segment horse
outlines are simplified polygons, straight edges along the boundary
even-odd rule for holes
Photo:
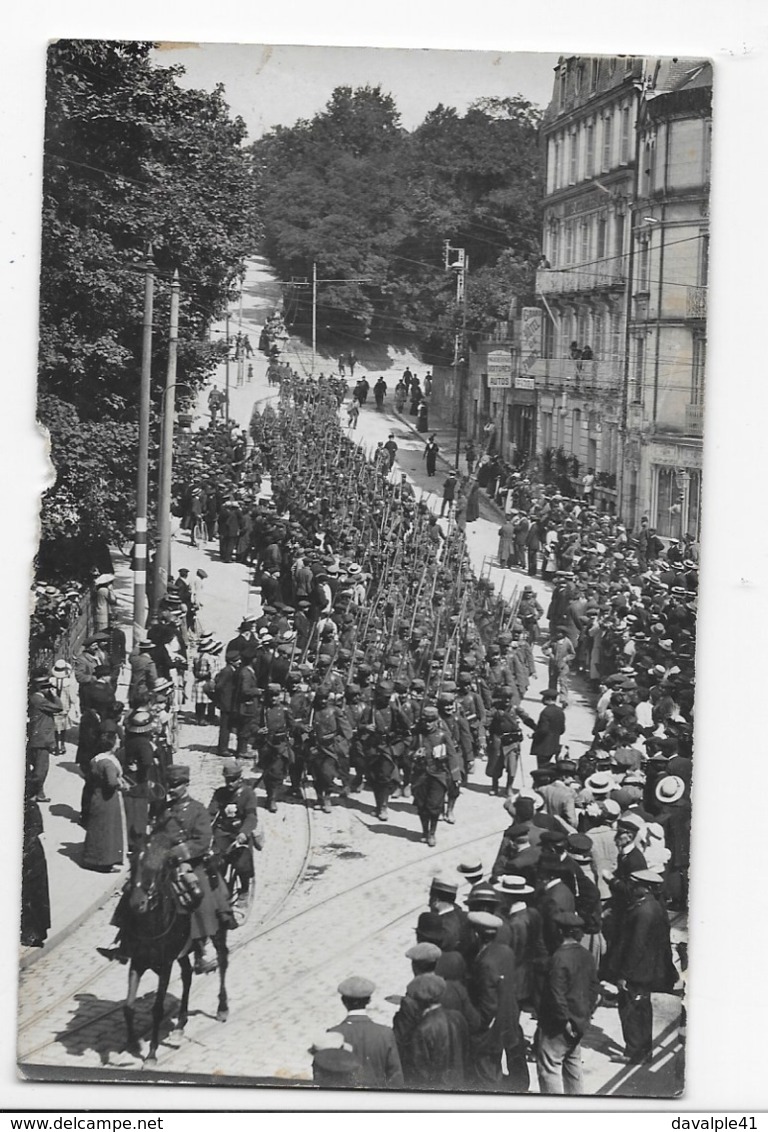
[[[120,918],[121,942],[130,959],[128,993],[123,1007],[127,1033],[127,1050],[136,1056],[142,1056],[135,1025],[135,1004],[142,975],[149,969],[159,975],[152,1013],[153,1021],[149,1048],[145,1061],[155,1063],[167,989],[174,962],[178,960],[182,978],[182,995],[175,1029],[184,1031],[188,1018],[188,1005],[193,970],[188,951],[192,913],[181,908],[172,887],[174,865],[169,854],[172,842],[162,831],[155,831],[133,859],[130,879],[122,900],[123,914]],[[222,926],[212,939],[218,959],[219,987],[217,1022],[227,1022],[229,1014],[226,981],[228,963],[227,928]]]

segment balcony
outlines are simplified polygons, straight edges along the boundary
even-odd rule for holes
[[[538,358],[528,373],[534,377],[537,390],[560,393],[565,391],[574,394],[608,397],[618,394],[622,380],[621,363],[614,361],[601,361],[595,360],[578,362],[570,358]]]
[[[536,282],[537,291],[546,296],[592,292],[615,288],[623,288],[626,283],[626,274],[625,257],[598,262],[593,262],[567,269],[537,269]]]
[[[699,437],[703,436],[703,429],[704,407],[702,404],[687,404],[685,410],[685,431],[686,435]]]
[[[702,319],[706,318],[707,312],[707,287],[694,287],[690,286],[686,288],[686,314],[688,318],[698,318]]]

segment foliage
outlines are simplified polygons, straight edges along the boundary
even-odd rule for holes
[[[209,372],[217,357],[206,338],[210,320],[222,314],[256,235],[248,164],[240,147],[246,129],[240,119],[230,120],[220,87],[213,94],[183,90],[174,82],[179,69],[154,68],[147,59],[151,44],[60,41],[49,48],[44,180],[40,347],[40,374],[43,387],[74,403],[82,413],[134,413],[140,357],[143,308],[143,265],[151,243],[158,274],[155,314],[154,373],[160,383],[167,351],[169,284],[175,268],[181,275],[179,383],[195,385]]]
[[[154,67],[150,62],[151,43],[62,40],[49,47],[44,158],[39,366],[40,418],[51,431],[51,455],[58,474],[56,486],[44,496],[42,526],[47,547],[79,538],[84,544],[97,532],[107,539],[128,537],[134,508],[137,414],[147,245],[152,246],[157,275],[153,321],[152,400],[157,413],[166,371],[171,278],[178,268],[181,286],[177,384],[178,402],[183,406],[215,366],[224,345],[208,341],[210,322],[223,314],[257,238],[250,163],[241,146],[246,131],[242,120],[230,118],[220,87],[213,93],[183,89],[175,82],[182,69]]]
[[[313,261],[323,282],[318,289],[318,330],[342,331],[354,338],[386,342],[402,334],[414,336],[435,361],[452,357],[454,336],[462,320],[456,305],[454,275],[444,270],[443,241],[466,248],[470,262],[466,325],[470,338],[489,328],[496,319],[507,317],[511,298],[530,298],[538,255],[541,162],[537,142],[538,111],[521,97],[479,100],[461,117],[455,109],[439,105],[411,134],[402,129],[393,99],[379,88],[337,88],[325,110],[310,120],[275,129],[250,148],[264,228],[263,250],[284,280],[311,280]],[[309,322],[310,293],[307,285],[286,288],[286,314],[301,326]]]

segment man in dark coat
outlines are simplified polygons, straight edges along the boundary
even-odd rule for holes
[[[516,990],[518,979],[513,951],[507,945],[498,943],[495,938],[503,922],[501,918],[487,912],[470,912],[469,919],[480,941],[480,947],[470,969],[469,988],[473,1003],[481,1016],[481,1030],[473,1042],[476,1084],[481,1089],[497,1090],[502,1084],[502,1053],[506,1054],[509,1077],[506,1085],[513,1092],[527,1092],[529,1085],[529,1073],[525,1057],[525,1047],[519,1019],[520,1011]]]
[[[345,1043],[350,1046],[362,1065],[357,1083],[358,1087],[399,1089],[404,1086],[403,1073],[393,1031],[388,1027],[374,1022],[366,1013],[375,985],[365,978],[353,976],[343,981],[337,988],[347,1012],[346,1019],[330,1030],[343,1034]]]
[[[37,791],[35,798],[36,802],[48,802],[49,798],[45,795],[44,785],[50,766],[50,756],[56,745],[55,737],[54,716],[63,711],[62,702],[52,689],[50,673],[47,668],[41,668],[33,672],[28,701],[28,728],[27,751],[28,777],[36,783]]]
[[[238,671],[241,661],[240,652],[228,650],[225,656],[225,665],[216,676],[214,686],[214,702],[220,713],[217,755],[226,756],[229,750],[230,735],[237,726],[237,714],[236,709],[237,701]]]
[[[669,922],[665,911],[654,894],[661,886],[661,876],[647,869],[641,869],[630,874],[631,899],[621,924],[620,934],[612,951],[606,977],[613,978],[619,989],[619,1013],[625,1045],[624,1060],[636,1063],[649,1060],[652,1055],[653,1021],[651,993],[668,993],[673,989],[678,977],[672,958]]]
[[[545,689],[541,694],[544,705],[535,726],[531,746],[531,755],[536,758],[537,765],[541,766],[553,759],[560,752],[561,738],[566,728],[564,710],[556,704],[557,692],[551,689]]]
[[[442,1002],[446,985],[442,978],[432,973],[417,975],[408,985],[406,995],[415,1005],[418,1015],[410,1043],[410,1063],[406,1084],[412,1088],[445,1091],[453,1091],[464,1086],[468,1060],[469,1033],[466,1022],[460,1013],[447,1009]]]
[[[537,1069],[541,1094],[581,1095],[583,1091],[581,1041],[596,1007],[599,993],[599,985],[594,959],[580,944],[583,922],[578,913],[560,913],[556,921],[561,940],[551,959],[538,1010]]]

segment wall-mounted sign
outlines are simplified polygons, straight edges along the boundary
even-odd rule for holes
[[[508,350],[489,351],[487,362],[487,368],[486,372],[488,389],[496,389],[512,388],[512,364],[511,355]]]
[[[519,376],[515,378],[514,385],[515,389],[524,390],[531,390],[535,389],[535,379],[532,377]]]

